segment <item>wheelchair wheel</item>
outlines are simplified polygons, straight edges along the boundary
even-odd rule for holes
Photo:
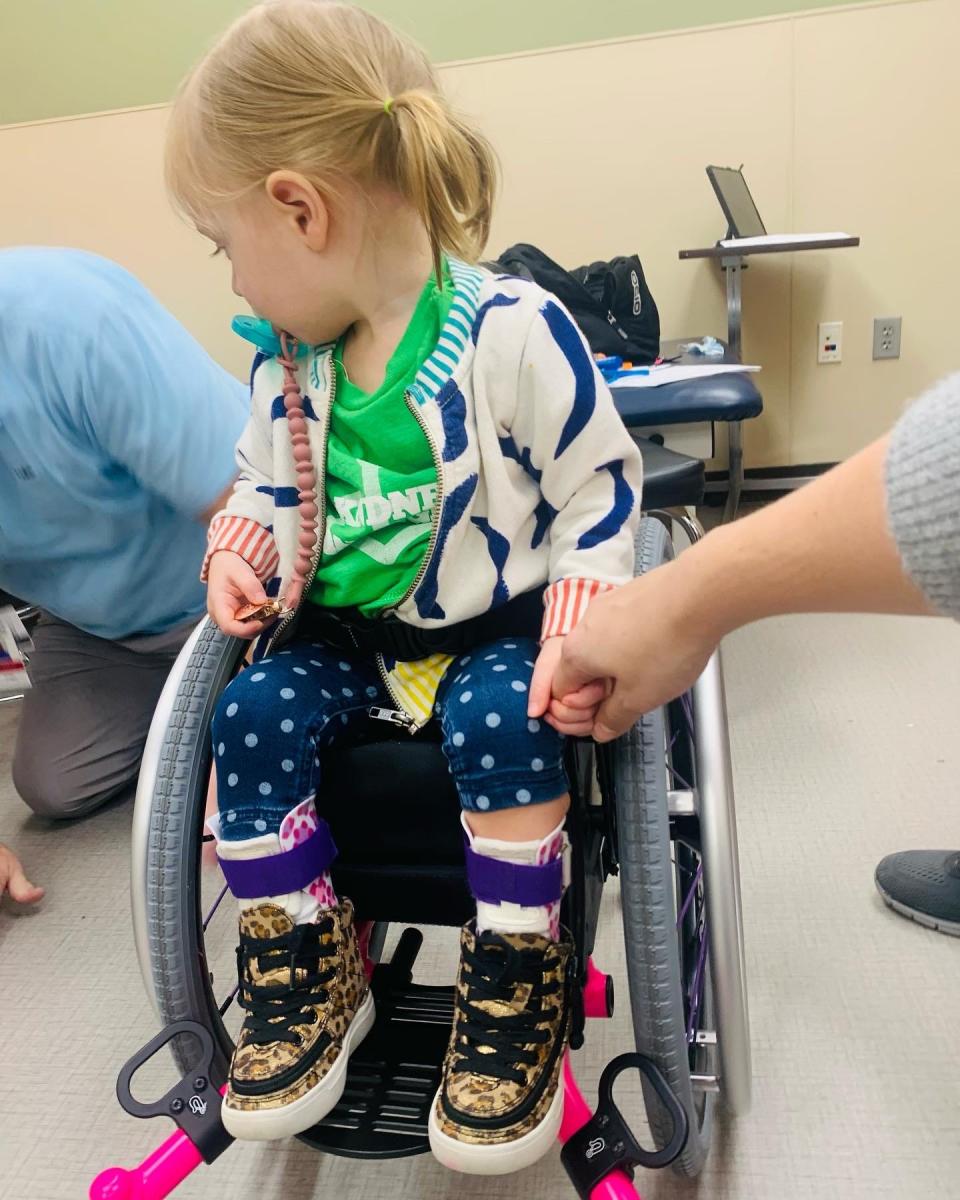
[[[735,844],[719,847],[733,858],[725,865],[710,858],[703,811],[704,775],[716,771],[697,745],[696,692],[644,717],[610,748],[628,982],[637,1050],[655,1059],[688,1113],[690,1129],[687,1145],[673,1167],[678,1174],[691,1178],[700,1172],[709,1149],[717,1092],[726,1093],[721,1065],[726,1029],[718,1010],[716,980],[722,982],[728,1010],[731,988],[740,998],[730,1022],[732,1041],[740,1056],[747,1044]],[[651,570],[673,557],[671,540],[660,521],[644,519],[637,541],[637,574]],[[749,1055],[731,1067],[731,1111],[743,1111],[749,1091]],[[661,1146],[669,1138],[670,1122],[652,1089],[644,1089],[650,1129]],[[736,968],[718,958],[714,922],[723,934],[719,945],[729,946],[732,926],[737,953]],[[714,870],[729,893],[709,884]]]
[[[183,649],[163,690],[147,741],[138,786],[134,822],[132,884],[135,934],[143,979],[163,1025],[186,1019],[200,1022],[212,1031],[219,1053],[215,1068],[223,1079],[233,1044],[220,1016],[235,988],[235,911],[218,872],[201,870],[204,813],[211,758],[209,731],[216,702],[242,661],[247,643],[224,636],[211,622],[204,620]],[[179,1037],[170,1045],[178,1068],[186,1074],[193,1067],[199,1048],[193,1038]],[[219,919],[215,937],[204,937],[218,912]]]
[[[134,813],[132,888],[135,941],[145,986],[163,1026],[186,1018],[201,1023],[213,1033],[216,1049],[214,1076],[223,1081],[243,1014],[233,1002],[237,991],[237,911],[219,870],[202,864],[203,826],[212,756],[209,732],[215,707],[225,687],[240,668],[248,643],[227,637],[205,620],[187,642],[172,670],[158,704],[144,752]],[[176,1037],[170,1045],[177,1067],[185,1075],[193,1069],[201,1050],[195,1038]],[[377,922],[369,930],[365,954],[376,963],[383,949],[388,925]],[[309,1130],[301,1139],[311,1142]]]

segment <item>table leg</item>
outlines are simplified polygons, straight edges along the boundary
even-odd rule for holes
[[[742,273],[744,269],[744,260],[740,255],[721,259],[721,265],[725,274],[728,323],[728,344],[730,353],[737,362],[742,361]]]
[[[725,275],[728,324],[728,345],[731,356],[738,362],[742,362],[742,275],[745,263],[741,256],[732,256],[721,259],[721,265]],[[736,515],[743,483],[742,422],[736,421],[728,425],[728,494],[723,518],[725,522],[733,519]]]
[[[742,423],[738,421],[728,422],[728,493],[722,521],[726,522],[734,519],[737,513],[744,477],[742,441]]]

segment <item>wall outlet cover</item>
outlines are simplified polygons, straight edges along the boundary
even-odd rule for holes
[[[892,359],[899,359],[901,352],[902,317],[888,317],[874,319],[873,340],[873,360]]]

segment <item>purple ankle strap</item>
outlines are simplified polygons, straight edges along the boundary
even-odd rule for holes
[[[465,849],[468,882],[474,898],[485,903],[496,904],[506,902],[518,904],[525,907],[543,906],[561,900],[564,889],[564,869],[562,857],[542,865],[519,864],[503,861],[479,854],[466,842]]]
[[[326,821],[320,820],[317,829],[308,837],[289,850],[273,855],[255,859],[237,860],[218,858],[224,876],[232,894],[239,899],[280,896],[303,889],[328,869],[337,856],[337,849]]]

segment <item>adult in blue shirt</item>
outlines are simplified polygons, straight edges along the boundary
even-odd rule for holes
[[[81,816],[128,789],[136,777],[149,722],[169,667],[205,606],[199,576],[207,522],[229,493],[235,476],[234,446],[248,414],[247,388],[219,367],[142,285],[118,265],[87,253],[64,249],[18,248],[0,251],[0,589],[42,609],[29,668],[33,684],[23,703],[13,766],[14,783],[22,799],[40,816],[56,818]]]

